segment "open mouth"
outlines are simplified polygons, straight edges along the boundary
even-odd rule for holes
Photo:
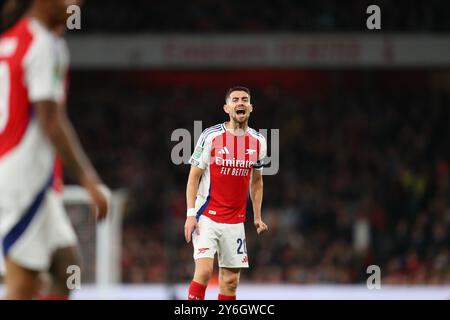
[[[245,110],[243,109],[239,109],[241,110],[236,110],[236,114],[239,115],[245,115]]]

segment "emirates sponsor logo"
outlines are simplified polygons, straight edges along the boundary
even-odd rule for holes
[[[224,159],[220,157],[215,157],[215,161],[216,165],[220,166],[231,167],[246,168],[250,168],[254,165],[254,161],[246,160],[236,160],[235,158],[231,159]]]

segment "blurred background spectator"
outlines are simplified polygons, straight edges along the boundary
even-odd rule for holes
[[[450,32],[450,24],[447,13],[450,9],[450,4],[444,0],[420,0],[416,1],[398,0],[394,1],[386,0],[371,1],[367,0],[348,0],[344,1],[328,0],[313,0],[245,1],[231,0],[227,1],[197,0],[193,3],[180,0],[169,0],[157,3],[146,0],[137,0],[130,2],[117,0],[86,1],[83,32],[89,33],[108,32],[130,33],[147,31],[156,33],[187,32],[200,33],[230,32],[338,32],[361,31],[365,26],[366,15],[361,15],[369,5],[376,4],[383,8],[383,31],[396,32],[400,31],[417,32]]]

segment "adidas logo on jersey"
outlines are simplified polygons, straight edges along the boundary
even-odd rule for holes
[[[218,151],[218,154],[222,155],[223,154],[230,154],[230,153],[227,148],[228,147],[225,147],[221,149]]]

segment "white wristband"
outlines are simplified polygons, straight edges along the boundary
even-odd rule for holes
[[[195,209],[196,208],[190,208],[188,209],[187,210],[187,217],[194,217],[196,216]]]

